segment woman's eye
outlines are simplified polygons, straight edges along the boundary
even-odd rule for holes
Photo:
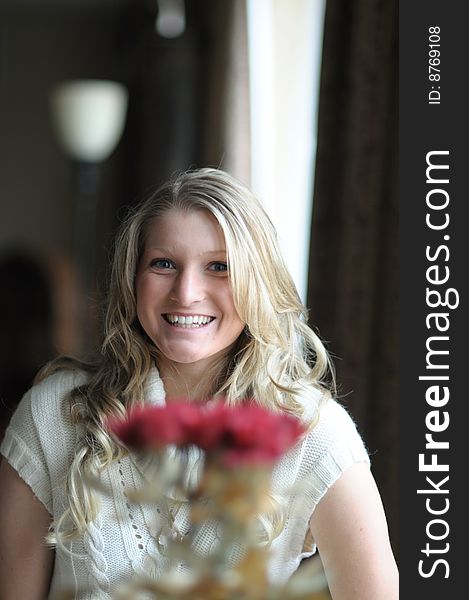
[[[151,261],[151,266],[152,268],[163,269],[169,269],[174,268],[173,264],[170,260],[166,259],[155,259]]]
[[[210,265],[210,270],[217,272],[226,272],[228,271],[228,267],[227,263],[223,262],[215,262]]]

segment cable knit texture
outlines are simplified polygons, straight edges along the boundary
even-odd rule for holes
[[[84,536],[72,543],[67,551],[57,549],[51,592],[70,589],[78,600],[110,599],[116,586],[137,573],[148,572],[157,575],[165,570],[168,560],[159,552],[155,537],[160,516],[154,506],[130,504],[126,495],[143,484],[137,461],[127,457],[112,464],[102,476],[102,484],[113,493],[108,495],[100,493],[101,511],[96,521],[90,524]],[[307,554],[303,550],[304,540],[310,518],[319,500],[346,469],[358,462],[370,463],[367,452],[352,419],[342,406],[331,400],[322,408],[319,423],[303,441],[284,456],[274,469],[272,487],[276,494],[292,490],[288,500],[287,516],[284,531],[273,541],[269,572],[272,581],[280,582],[288,579],[298,566],[302,558],[315,552],[314,546]],[[86,381],[86,374],[75,371],[65,371],[52,375],[25,394],[12,418],[0,448],[1,452],[27,483],[54,519],[59,518],[66,507],[65,488],[66,477],[76,449],[80,430],[70,421],[69,391]],[[194,536],[194,551],[206,555],[217,542],[217,529],[213,523],[209,523]],[[165,404],[165,392],[157,370],[153,369],[148,377],[145,401],[157,404]],[[188,507],[182,505],[176,516],[176,526],[182,534],[190,528]],[[189,469],[196,469],[197,452],[189,456]],[[318,399],[309,399],[310,405]]]

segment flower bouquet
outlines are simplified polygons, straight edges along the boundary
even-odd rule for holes
[[[166,561],[164,569],[159,571],[157,576],[139,576],[120,589],[118,597],[123,600],[149,599],[172,600],[326,600],[330,598],[325,577],[318,559],[310,560],[295,573],[286,584],[272,584],[268,577],[269,543],[261,542],[259,515],[272,516],[275,508],[270,491],[272,471],[277,460],[298,441],[304,430],[299,420],[287,415],[273,413],[250,402],[233,408],[221,403],[202,404],[183,402],[172,402],[165,406],[146,406],[132,410],[125,420],[113,421],[109,426],[112,434],[144,463],[148,483],[129,500],[154,503],[159,523],[156,533],[157,544]],[[202,555],[194,550],[194,542],[206,529],[216,530],[217,543],[212,546],[210,552]],[[177,527],[177,512],[183,504],[187,509],[189,527],[182,531]],[[198,453],[200,459],[196,476],[190,478],[187,457],[193,452]]]

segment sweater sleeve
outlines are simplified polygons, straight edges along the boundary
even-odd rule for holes
[[[72,458],[76,432],[70,420],[70,411],[68,399],[68,392],[80,383],[74,372],[60,372],[49,377],[39,384],[32,387],[23,397],[13,415],[5,433],[0,449],[1,453],[20,476],[31,488],[36,497],[42,502],[50,514],[54,515],[54,494],[57,486],[63,486],[66,472]]]
[[[47,510],[51,513],[51,484],[44,453],[36,424],[33,417],[31,402],[34,391],[30,389],[23,397],[12,417],[3,439],[0,450],[3,455],[26,483],[30,486],[37,498],[43,503]]]
[[[273,476],[273,492],[285,500],[285,525],[281,533],[272,541],[272,556],[269,562],[269,577],[274,581],[285,582],[298,567],[302,559],[313,554],[317,550],[313,540],[308,537],[310,519],[321,499],[340,476],[353,465],[359,463],[370,464],[368,453],[362,439],[352,418],[343,406],[333,399],[329,399],[320,408],[318,421],[299,444],[290,450],[276,466]]]
[[[306,439],[304,448],[306,460],[301,464],[304,470],[302,474],[309,483],[308,487],[310,491],[314,507],[334,483],[348,468],[357,463],[364,463],[370,466],[370,462],[368,452],[353,420],[344,407],[334,400],[330,400],[321,411],[319,422]]]

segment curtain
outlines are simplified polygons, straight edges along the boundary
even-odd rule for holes
[[[397,0],[355,0],[351,2],[328,0],[326,8],[322,71],[321,75],[318,126],[318,140],[312,222],[308,295],[311,323],[326,342],[336,366],[340,400],[352,414],[370,452],[373,472],[382,496],[396,558],[398,551],[398,282],[397,110],[397,39],[398,33]]]

